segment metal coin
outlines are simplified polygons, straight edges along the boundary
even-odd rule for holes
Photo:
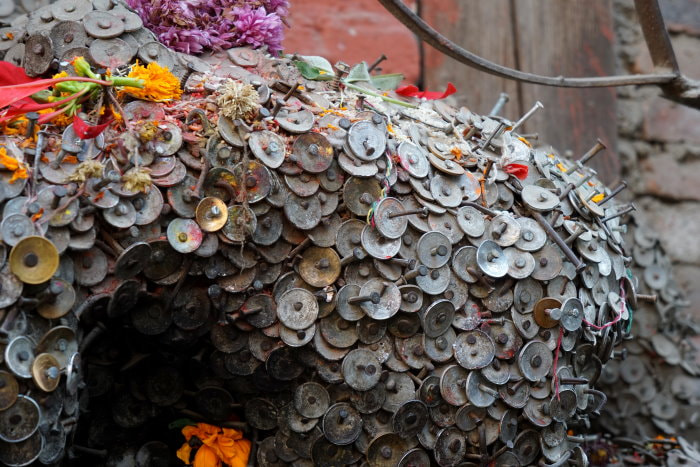
[[[378,304],[369,299],[361,303],[362,308],[368,317],[377,320],[385,320],[395,315],[399,310],[401,302],[401,293],[398,287],[392,283],[388,283],[380,279],[371,279],[363,284],[359,294],[364,297],[370,297],[374,294],[378,294],[379,298]]]
[[[23,282],[29,284],[39,284],[44,282],[51,278],[58,268],[59,256],[55,246],[48,240],[42,237],[36,236],[30,236],[22,239],[14,246],[10,252],[9,259],[9,266],[13,274]]]
[[[280,127],[288,132],[297,134],[301,133],[305,133],[309,131],[313,128],[315,120],[312,112],[305,109],[298,111],[281,111],[276,119]]]
[[[522,190],[521,194],[524,204],[531,209],[540,212],[544,212],[552,210],[560,203],[559,199],[555,194],[548,190],[535,185],[527,185]]]
[[[376,228],[382,236],[391,239],[397,239],[401,237],[407,228],[408,222],[405,216],[400,216],[396,215],[406,212],[401,202],[395,198],[388,197],[382,199],[376,206],[373,213],[373,218]]]
[[[302,198],[290,192],[287,202],[284,206],[284,211],[287,218],[296,227],[303,230],[308,230],[317,226],[321,220],[321,212],[320,203],[318,199],[314,197],[310,198]]]
[[[305,289],[296,288],[287,291],[279,298],[278,303],[277,312],[280,322],[290,329],[299,330],[306,329],[314,323],[318,315],[318,304],[313,294]]]
[[[350,153],[360,159],[367,161],[375,160],[383,155],[386,147],[386,136],[384,132],[371,121],[363,120],[353,124],[348,131],[346,146]]]
[[[119,37],[125,30],[125,25],[121,20],[109,12],[101,11],[93,11],[82,17],[81,17],[85,30],[89,36],[99,39],[111,39]]]
[[[90,46],[90,53],[94,61],[100,66],[112,69],[128,65],[131,60],[134,56],[136,52],[128,43],[120,39],[95,39]],[[90,31],[87,28],[87,23],[85,23],[86,29],[90,35]]]
[[[452,245],[448,237],[441,233],[436,231],[426,232],[419,240],[417,247],[418,258],[422,264],[430,268],[439,268],[445,265],[449,261],[452,251]]]
[[[397,151],[401,166],[413,177],[420,178],[426,177],[429,173],[429,164],[425,155],[421,148],[409,142],[402,142],[398,147]]]
[[[306,172],[313,173],[321,173],[327,170],[332,164],[334,152],[333,148],[326,138],[322,134],[313,132],[301,135],[295,141],[292,148],[292,152],[298,159],[301,166]]]
[[[508,260],[502,249],[493,241],[487,240],[481,244],[477,250],[477,263],[480,269],[486,274],[496,278],[505,276],[508,271]]]
[[[228,208],[227,220],[221,232],[226,238],[234,242],[243,242],[248,238],[252,236],[257,227],[257,220],[255,215],[252,210],[241,205],[233,205]]]
[[[178,218],[169,222],[167,231],[168,241],[173,249],[181,253],[190,253],[194,251],[201,245],[203,238],[202,231],[194,220]]]
[[[530,341],[522,348],[518,356],[518,366],[524,377],[531,381],[536,382],[546,376],[551,368],[553,358],[552,353],[544,343],[537,341]]]
[[[495,356],[495,346],[493,341],[485,332],[478,330],[473,330],[466,332],[460,333],[453,344],[454,354],[457,361],[461,366],[469,370],[479,369],[489,365]]]
[[[25,43],[25,48],[24,67],[28,76],[37,76],[47,72],[54,58],[52,42],[50,38],[40,34],[36,34],[29,37]]]

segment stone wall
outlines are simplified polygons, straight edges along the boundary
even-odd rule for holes
[[[677,282],[686,293],[696,316],[700,315],[700,241],[700,111],[681,106],[660,97],[658,89],[625,87],[618,90],[618,154],[622,161],[623,177],[631,184],[626,197],[634,202],[642,216],[657,233],[674,266],[674,274]],[[661,4],[681,70],[689,77],[700,78],[700,0],[663,0]],[[651,73],[652,64],[636,17],[633,0],[614,0],[615,31],[618,46],[617,55],[618,73]]]

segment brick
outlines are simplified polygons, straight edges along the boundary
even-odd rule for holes
[[[286,37],[284,42],[285,52],[306,55],[318,55],[326,57],[332,64],[340,60],[352,65],[364,60],[370,64],[383,53],[389,58],[381,65],[382,73],[404,73],[407,81],[414,83],[419,79],[419,56],[417,43],[412,33],[389,13],[375,0],[357,0],[346,2],[320,2],[316,0],[293,0],[289,20],[292,27],[286,30]]]
[[[700,171],[700,161],[682,162],[672,155],[668,154],[650,156],[639,163],[641,186],[636,190],[645,194],[669,200],[678,201],[689,200],[700,201],[700,187],[697,176]]]
[[[697,240],[700,236],[700,203],[694,202],[668,203],[649,198],[643,198],[637,202],[638,209],[644,212],[647,223],[660,237],[662,244],[673,262],[695,264],[700,265],[700,244]]]
[[[681,105],[660,97],[654,97],[644,105],[643,127],[642,138],[648,140],[664,142],[684,142],[696,144],[700,144],[700,134],[697,130],[700,125],[700,110]]]

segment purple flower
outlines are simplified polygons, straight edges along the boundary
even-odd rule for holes
[[[239,45],[250,45],[254,47],[267,46],[270,52],[275,53],[280,52],[283,32],[280,16],[288,13],[288,0],[126,0],[127,4],[138,12],[146,27],[153,31],[161,42],[175,50],[191,54],[197,54],[209,49],[217,50],[230,48]]]
[[[283,32],[281,18],[274,13],[267,13],[264,7],[254,9],[248,7],[234,8],[233,12],[236,17],[234,24],[236,36],[236,45],[250,45],[257,48],[262,46],[267,45],[270,52],[276,53],[282,50],[281,42],[283,38]]]
[[[289,0],[264,0],[263,5],[268,13],[275,13],[282,18],[286,17],[288,15],[289,7]]]

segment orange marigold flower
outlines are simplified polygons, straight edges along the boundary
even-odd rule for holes
[[[11,179],[9,181],[10,184],[12,184],[18,179],[24,179],[28,178],[28,175],[26,167],[24,163],[8,155],[5,147],[0,147],[0,163],[5,169],[13,172]]]
[[[180,98],[182,93],[179,80],[171,73],[167,67],[161,67],[157,62],[151,62],[145,67],[137,63],[131,67],[131,70],[127,77],[144,80],[144,88],[126,87],[120,93],[120,95],[127,94],[140,99],[158,102],[168,101]]]
[[[222,428],[204,423],[199,423],[195,426],[186,426],[181,430],[187,442],[177,451],[177,457],[185,463],[194,467],[220,467],[223,463],[231,467],[246,467],[251,448],[251,442],[243,438],[240,431],[232,429]],[[189,442],[192,437],[197,437],[202,443],[192,461],[190,462],[192,447]]]

